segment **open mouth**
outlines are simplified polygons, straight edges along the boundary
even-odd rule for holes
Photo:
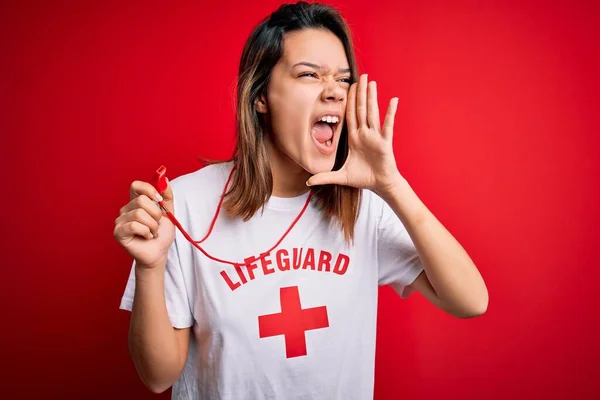
[[[330,115],[326,115],[317,120],[313,125],[311,133],[317,147],[320,152],[329,155],[333,153],[335,149],[333,145],[334,141],[335,133],[340,122],[340,118],[338,116]]]

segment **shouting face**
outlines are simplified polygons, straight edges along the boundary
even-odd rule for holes
[[[301,169],[311,174],[329,171],[333,168],[345,114],[347,95],[351,79],[351,74],[347,57],[342,43],[337,36],[327,30],[313,29],[306,29],[286,34],[283,55],[274,68],[269,81],[266,98],[262,98],[257,105],[257,110],[265,114],[269,121],[274,155],[288,168]]]

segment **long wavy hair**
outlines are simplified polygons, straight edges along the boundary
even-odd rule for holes
[[[236,115],[237,119],[237,142],[232,158],[228,161],[233,161],[235,166],[230,186],[224,197],[223,206],[230,215],[242,217],[247,222],[268,200],[272,193],[273,181],[268,155],[268,127],[255,108],[255,101],[266,93],[268,84],[273,69],[282,56],[284,47],[284,36],[288,33],[305,29],[325,29],[336,35],[343,44],[351,72],[351,83],[355,82],[358,71],[349,27],[337,10],[325,4],[301,2],[283,5],[257,25],[248,38],[243,49],[238,71]],[[361,199],[361,190],[352,187],[337,185],[320,185],[312,188],[315,204],[326,217],[338,222],[347,243],[352,242],[354,238],[354,229]],[[337,170],[342,167],[348,155],[348,131],[345,123],[340,138],[333,170]]]

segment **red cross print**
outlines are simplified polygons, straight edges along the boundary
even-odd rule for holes
[[[298,288],[297,286],[280,288],[281,308],[281,313],[263,315],[258,317],[259,323],[259,337],[262,338],[283,335],[285,336],[286,353],[286,358],[289,358],[307,355],[305,331],[329,327],[327,312],[326,306],[303,309],[301,307]]]

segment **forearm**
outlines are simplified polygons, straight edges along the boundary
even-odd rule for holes
[[[169,319],[164,296],[164,268],[155,268],[148,270],[136,268],[136,285],[130,326],[129,339],[130,351],[140,378],[148,388],[155,392],[162,392],[172,385],[179,376],[181,363],[179,348],[174,329]]]
[[[452,310],[453,314],[463,316],[478,315],[486,311],[488,300],[488,292],[482,277],[474,263],[461,245],[427,208],[403,177],[398,177],[388,190],[378,193],[389,205],[402,222],[414,243],[429,281],[437,296],[445,309]]]

